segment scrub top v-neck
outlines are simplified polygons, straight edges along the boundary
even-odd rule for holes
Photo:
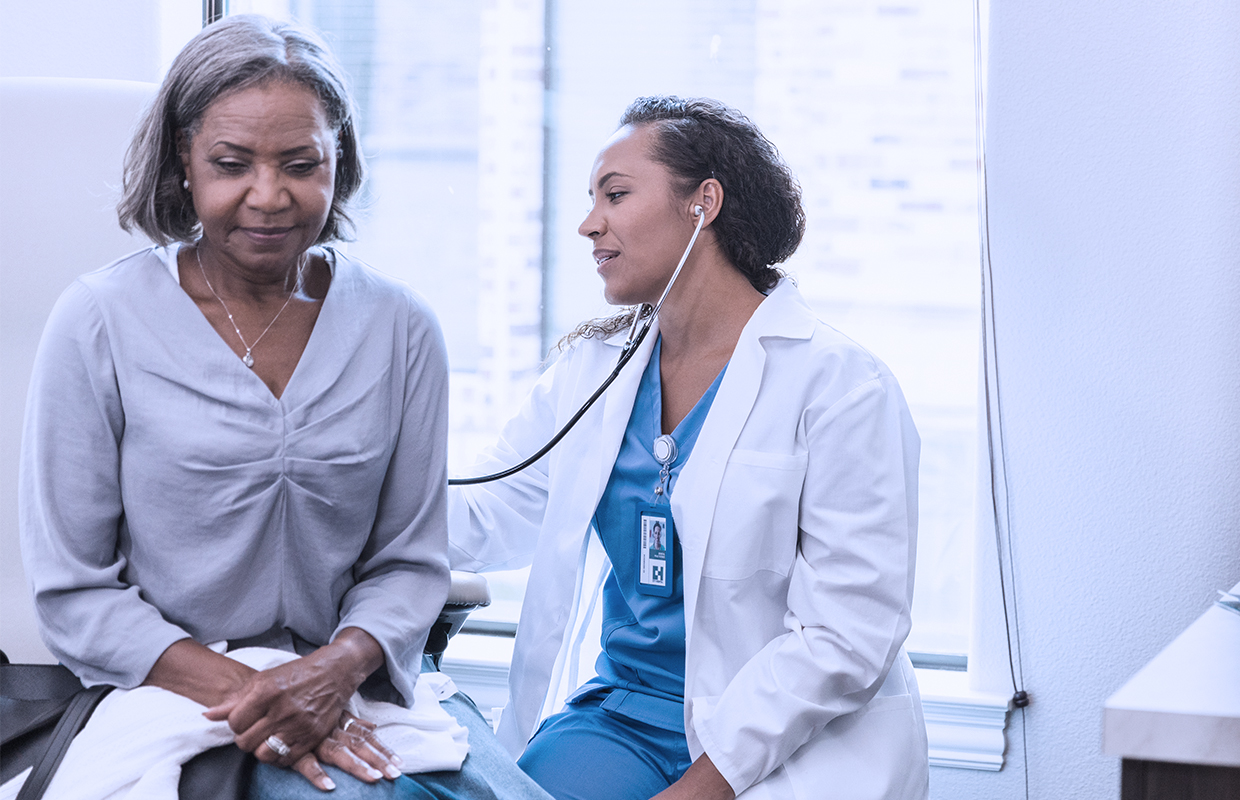
[[[677,536],[672,543],[672,591],[667,598],[639,592],[639,508],[652,503],[667,506],[680,471],[690,455],[723,377],[725,368],[671,434],[677,449],[662,496],[656,495],[661,469],[652,452],[653,441],[661,434],[662,407],[660,369],[661,344],[658,340],[645,369],[617,459],[593,521],[613,568],[603,587],[603,617],[602,650],[596,664],[597,675],[573,699],[578,702],[588,697],[599,697],[603,708],[657,727],[683,733],[685,634],[680,546]]]

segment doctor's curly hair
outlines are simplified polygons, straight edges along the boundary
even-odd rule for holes
[[[682,195],[688,196],[710,177],[718,180],[724,190],[724,202],[711,226],[723,252],[759,292],[768,293],[782,276],[772,265],[784,262],[797,250],[805,231],[805,217],[801,202],[801,188],[776,148],[744,114],[709,97],[684,99],[673,96],[640,97],[628,106],[620,121],[620,127],[649,125],[654,133],[652,157],[671,172]]]
[[[626,109],[617,127],[649,125],[654,134],[651,156],[671,172],[676,190],[687,197],[709,178],[717,179],[725,192],[722,207],[710,226],[723,253],[759,292],[769,293],[784,274],[773,265],[784,262],[796,251],[804,235],[806,222],[801,200],[801,187],[776,148],[743,113],[711,98],[682,98],[674,96],[637,97]],[[607,337],[631,325],[635,314],[647,315],[651,309],[639,306],[609,317],[586,321],[559,343],[561,351],[578,338]]]

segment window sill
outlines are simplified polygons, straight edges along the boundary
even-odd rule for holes
[[[917,669],[929,744],[930,766],[998,772],[1003,766],[1006,745],[1005,728],[1011,700],[1004,696],[974,692],[969,689],[967,672]],[[453,638],[450,656],[445,656],[442,667],[460,689],[471,697],[488,720],[507,702],[508,660],[511,656],[511,640],[464,635]]]

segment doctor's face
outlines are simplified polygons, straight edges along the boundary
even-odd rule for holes
[[[591,209],[579,227],[579,233],[594,242],[593,256],[604,283],[604,295],[608,303],[619,305],[657,302],[693,232],[694,225],[687,199],[676,196],[671,172],[649,155],[653,134],[649,125],[623,127],[611,137],[597,157],[590,178]]]

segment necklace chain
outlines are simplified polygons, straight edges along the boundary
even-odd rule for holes
[[[276,314],[252,344],[246,342],[231,312],[221,297],[212,286],[203,267],[200,256],[200,248],[195,246],[195,257],[201,273],[208,288],[224,310],[231,325],[246,351],[241,360],[249,368],[253,368],[254,362],[252,351],[280,317],[302,285],[303,269],[307,259],[299,259],[297,270],[297,278],[293,289],[289,294],[284,303]]]

